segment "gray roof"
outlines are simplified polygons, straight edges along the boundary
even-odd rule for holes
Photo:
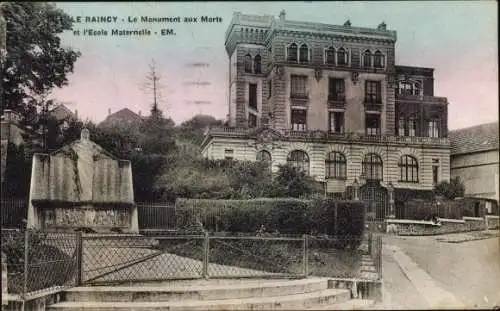
[[[455,130],[449,132],[449,137],[451,144],[451,155],[462,154],[499,149],[499,121],[496,122],[483,124],[471,127]]]

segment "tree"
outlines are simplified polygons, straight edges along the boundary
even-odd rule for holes
[[[151,114],[150,118],[157,119],[163,119],[163,113],[159,106],[164,100],[162,92],[163,86],[161,85],[160,78],[157,71],[156,64],[153,59],[149,67],[149,71],[146,77],[145,82],[143,86],[145,93],[152,97],[151,110],[150,109]]]
[[[204,132],[208,127],[215,126],[223,126],[223,120],[218,120],[212,116],[208,115],[197,115],[189,120],[182,123],[178,128],[179,136],[185,139],[191,140],[197,143],[201,142],[203,138]]]
[[[284,190],[283,196],[295,197],[299,197],[308,196],[314,193],[320,191],[316,181],[311,177],[304,172],[287,164],[285,165],[280,165],[278,173],[276,177],[276,182],[278,186]]]
[[[434,193],[435,191],[435,195],[444,197],[447,199],[452,200],[458,197],[463,197],[465,193],[465,187],[460,179],[461,178],[457,176],[457,177],[450,180],[450,182],[445,181],[441,182],[435,186]]]
[[[17,111],[23,115],[32,114],[43,104],[44,98],[54,87],[61,87],[67,84],[67,77],[69,73],[73,72],[74,64],[80,55],[80,53],[70,48],[61,48],[61,40],[58,35],[67,30],[72,30],[72,22],[70,16],[50,3],[36,2],[4,2],[0,8],[7,22],[7,55],[2,70],[2,83],[4,95],[1,110],[10,109]]]

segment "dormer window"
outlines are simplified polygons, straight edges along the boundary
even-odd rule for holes
[[[245,57],[244,65],[244,69],[246,73],[251,73],[252,71],[252,60],[251,55],[247,54]]]
[[[348,63],[348,55],[347,51],[343,48],[339,48],[337,52],[337,65],[342,66],[346,66]]]
[[[309,48],[306,44],[302,44],[300,47],[299,52],[299,62],[301,63],[305,63],[309,62]]]
[[[325,50],[325,63],[328,64],[334,65],[335,63],[335,49],[333,47],[329,47],[329,48]]]
[[[261,69],[261,57],[260,55],[256,55],[254,59],[254,73],[256,74],[260,74],[262,72]]]
[[[384,56],[382,52],[377,50],[374,54],[374,67],[377,68],[383,68],[385,67],[385,63]]]
[[[287,49],[287,60],[290,62],[297,62],[298,58],[297,59],[298,53],[298,49],[297,44],[293,43],[289,45]]]

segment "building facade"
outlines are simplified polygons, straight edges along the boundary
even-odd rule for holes
[[[394,189],[432,190],[435,184],[450,177],[450,145],[447,136],[447,98],[434,96],[434,84],[433,69],[395,65],[396,32],[388,29],[384,23],[373,29],[353,27],[349,21],[341,26],[287,20],[283,10],[277,20],[272,16],[254,16],[235,13],[226,33],[225,47],[229,57],[229,127],[208,130],[202,145],[202,154],[211,159],[233,158],[239,160],[268,161],[276,171],[279,165],[287,163],[304,170],[317,180],[324,183],[326,193],[343,194],[351,186],[359,190],[360,197],[371,202],[375,217],[381,218],[394,213],[390,203],[394,201]]]
[[[451,153],[451,178],[460,177],[465,187],[465,195],[468,197],[495,200],[498,205],[500,188],[499,179],[499,123],[495,122],[456,130],[450,131]]]
[[[108,111],[108,115],[105,120],[104,120],[98,125],[103,126],[111,126],[119,124],[124,125],[139,124],[143,122],[144,118],[139,111],[139,114],[138,114],[127,108],[124,108],[116,112],[112,113],[110,109]]]

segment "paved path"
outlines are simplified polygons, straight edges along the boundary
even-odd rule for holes
[[[500,239],[496,238],[460,243],[445,243],[438,241],[444,236],[412,237],[403,237],[385,236],[384,241],[384,280],[386,284],[386,290],[390,299],[389,305],[399,305],[403,308],[420,308],[413,305],[420,300],[429,308],[438,308],[443,304],[447,306],[451,304],[468,308],[490,308],[500,305]],[[394,266],[395,261],[398,265],[403,275]]]

